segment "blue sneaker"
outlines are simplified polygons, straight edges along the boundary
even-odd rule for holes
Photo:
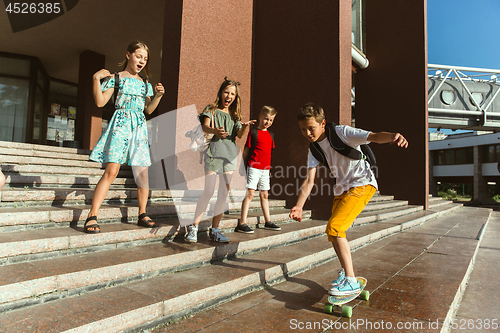
[[[211,228],[209,234],[209,236],[212,241],[219,242],[228,243],[229,241],[229,239],[221,233],[219,229],[217,228]]]
[[[331,289],[339,285],[344,281],[345,277],[345,272],[343,268],[342,269],[338,271],[338,274],[336,279],[331,283],[330,288]]]
[[[333,296],[341,296],[359,293],[361,289],[361,287],[359,283],[356,278],[348,277],[346,277],[343,282],[339,285],[330,289],[329,294]]]

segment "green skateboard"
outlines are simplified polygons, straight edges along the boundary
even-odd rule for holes
[[[352,307],[345,305],[343,305],[353,300],[359,296],[363,300],[369,300],[369,291],[365,290],[364,289],[367,283],[367,279],[361,277],[357,277],[358,282],[359,282],[361,287],[359,292],[352,294],[348,295],[336,296],[329,296],[327,302],[324,306],[324,312],[329,314],[333,313],[336,309],[340,309],[340,313],[341,313],[343,317],[351,318],[352,314]]]

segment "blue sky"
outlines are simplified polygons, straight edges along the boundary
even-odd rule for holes
[[[432,64],[448,65],[494,69],[500,69],[500,41],[498,35],[500,20],[500,0],[427,0],[428,38],[428,62]]]
[[[498,35],[500,19],[500,0],[427,0],[428,57],[428,63],[433,64],[459,66],[492,69],[500,69],[500,39]],[[454,133],[450,130],[442,130],[447,134]],[[433,133],[437,130],[429,130]]]

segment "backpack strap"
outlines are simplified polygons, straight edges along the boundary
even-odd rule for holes
[[[331,172],[326,156],[323,151],[319,144],[316,142],[311,142],[310,145],[310,149],[311,153],[315,159],[321,163],[326,167],[327,167],[330,172]]]
[[[144,99],[148,98],[147,97],[148,86],[147,85],[147,79],[143,77],[142,79],[144,83],[145,86]]]
[[[114,75],[115,80],[114,85],[114,89],[113,98],[114,108],[116,109],[117,98],[119,90],[119,76],[118,72],[115,72]]]
[[[258,136],[258,129],[254,127],[250,130],[249,136],[250,134],[250,142],[251,146],[248,148],[250,148],[248,152],[247,158],[245,162],[245,166],[248,166],[248,161],[253,152],[254,151]]]
[[[250,154],[255,148],[255,146],[257,142],[258,136],[258,129],[254,127],[255,128],[252,128],[250,133],[251,137],[251,150]]]
[[[257,142],[258,136],[258,128],[255,128],[255,127],[251,129],[249,134],[251,137],[251,146],[249,152],[248,151],[247,161],[245,161],[245,165],[249,164],[248,163],[248,160],[252,154],[255,148]],[[271,142],[271,154],[273,153],[274,147],[274,133],[268,130],[268,131],[271,136],[272,141]]]
[[[325,127],[325,131],[328,139],[332,148],[342,155],[352,159],[358,160],[361,159],[366,159],[366,155],[358,150],[351,147],[342,141],[338,135],[335,129],[336,125],[335,123],[328,123]]]
[[[270,135],[272,140],[271,145],[271,155],[273,152],[275,143],[274,138],[274,133],[269,130],[268,131]]]
[[[249,153],[249,157],[250,156],[254,149],[257,142],[258,134],[258,128],[252,128],[250,132],[251,138],[251,145]],[[274,133],[269,130],[268,131],[269,135],[270,134],[272,140],[271,143],[271,154],[273,153],[274,147],[274,142],[275,144],[274,137]]]
[[[335,127],[338,126],[334,123],[327,123],[325,127],[326,135],[331,147],[340,154],[347,157],[352,159],[359,160],[363,159],[367,160],[373,168],[376,164],[376,159],[371,149],[368,145],[364,144],[360,146],[361,152],[358,150],[351,147],[342,141],[336,132]],[[310,150],[312,155],[321,163],[329,169],[328,162],[324,153],[320,146],[317,142],[311,142],[310,145]]]

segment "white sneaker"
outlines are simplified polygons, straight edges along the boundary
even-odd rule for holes
[[[198,226],[196,225],[192,225],[187,228],[189,229],[188,233],[185,238],[186,242],[191,243],[196,243],[197,241]]]
[[[211,228],[209,234],[210,239],[213,241],[217,242],[221,242],[228,243],[229,241],[229,239],[221,233],[219,229],[217,228]]]

